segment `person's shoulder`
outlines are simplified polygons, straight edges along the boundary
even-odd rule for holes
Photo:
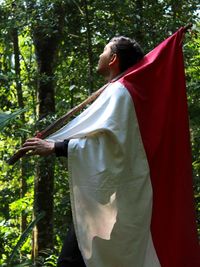
[[[125,105],[132,105],[132,99],[130,95],[128,90],[126,88],[121,82],[117,81],[110,83],[103,93],[99,98],[100,106],[104,105],[104,106],[108,105],[121,107]]]
[[[105,89],[107,95],[110,96],[117,96],[115,95],[119,96],[117,97],[122,96],[127,94],[127,90],[124,85],[120,82],[118,81],[114,81],[116,82],[111,82],[106,89],[106,91]]]

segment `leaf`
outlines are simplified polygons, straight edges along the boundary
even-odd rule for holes
[[[21,109],[16,111],[12,113],[0,112],[0,130],[1,130],[11,122],[11,120],[12,120],[22,113],[26,111],[27,109],[26,107],[25,109]]]
[[[41,212],[34,221],[31,222],[27,228],[22,234],[19,240],[15,246],[12,252],[10,257],[8,259],[8,266],[12,266],[11,264],[15,255],[20,248],[26,240],[28,236],[32,231],[32,230],[37,223],[45,216],[45,212]]]

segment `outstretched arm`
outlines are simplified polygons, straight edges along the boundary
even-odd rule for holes
[[[68,149],[68,144],[69,140],[65,140],[62,142],[56,142],[56,143],[43,140],[35,137],[36,138],[31,138],[27,140],[26,141],[23,145],[20,151],[27,152],[31,151],[30,152],[29,155],[34,155],[47,156],[55,153],[56,157],[63,156],[67,157]]]

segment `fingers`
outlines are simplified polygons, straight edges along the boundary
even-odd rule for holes
[[[27,150],[25,149],[26,150],[24,151],[33,150],[40,149],[44,147],[47,141],[41,140],[43,139],[35,138],[29,138],[31,139],[27,139],[25,143],[24,143],[22,147],[24,148],[27,148]]]
[[[33,141],[38,141],[42,140],[42,139],[35,137],[31,138],[30,138],[25,141],[27,142],[28,141],[32,142]]]
[[[37,154],[36,151],[36,150],[38,143],[41,139],[37,138],[30,138],[25,141],[25,142],[19,150],[19,151],[26,152],[24,153],[30,152],[26,155],[28,156]]]
[[[31,142],[27,141],[21,146],[24,147],[32,147],[37,145],[37,142]]]
[[[28,139],[27,139],[20,150],[24,152],[33,151],[28,154],[30,155],[34,155],[47,156],[53,153],[54,153],[54,144],[36,137]]]
[[[29,146],[33,146],[40,142],[42,140],[38,138],[29,138],[31,139],[27,139],[23,145],[23,147]]]

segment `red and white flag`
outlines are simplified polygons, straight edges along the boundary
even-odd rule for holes
[[[128,74],[123,77],[120,81],[129,91],[132,97],[135,107],[140,128],[142,138],[149,164],[153,189],[153,210],[151,227],[154,244],[162,267],[196,267],[200,266],[200,248],[198,243],[193,194],[191,153],[189,129],[184,67],[182,48],[182,41],[184,33],[184,29],[182,28],[163,42],[148,54],[145,57],[138,65],[134,66]]]

